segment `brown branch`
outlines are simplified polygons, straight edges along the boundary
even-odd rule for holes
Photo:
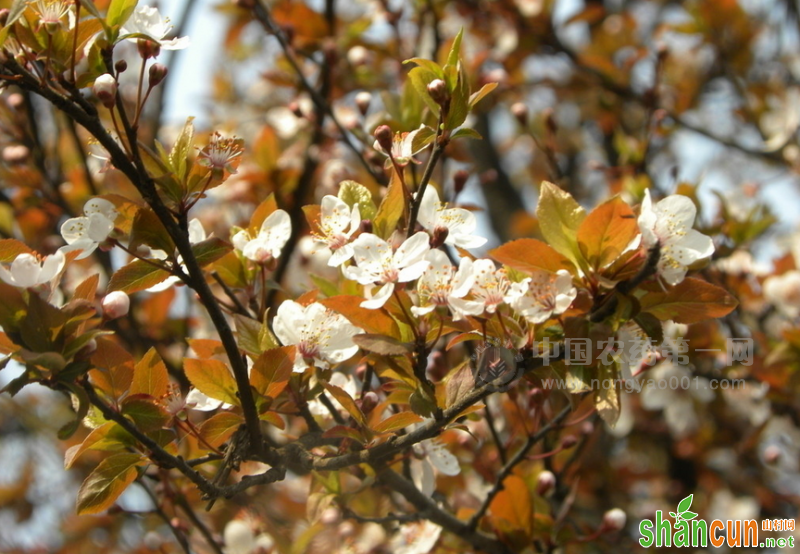
[[[156,495],[145,483],[139,480],[137,482],[145,492],[153,504],[155,511],[158,515],[169,528],[172,533],[184,552],[187,554],[191,554],[191,549],[188,540],[182,531],[174,525],[172,523],[171,519],[162,508]]]

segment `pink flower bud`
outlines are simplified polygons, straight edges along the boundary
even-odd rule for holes
[[[149,86],[154,87],[161,83],[167,75],[168,71],[168,68],[162,64],[156,63],[149,68]]]
[[[364,414],[369,414],[376,407],[379,402],[379,397],[374,391],[370,391],[365,393],[361,401],[361,409]]]
[[[122,60],[118,60],[115,64],[114,67],[117,73],[118,74],[122,73],[126,71],[128,67],[127,61],[123,59],[120,59]]]
[[[434,230],[432,236],[430,240],[430,248],[434,249],[438,248],[444,244],[446,239],[449,234],[449,229],[444,226],[437,226]]]
[[[116,79],[111,74],[103,74],[95,80],[93,87],[93,92],[100,102],[107,108],[112,108],[114,105],[118,88]]]
[[[388,125],[379,125],[374,132],[374,137],[383,151],[388,154],[392,151],[393,138],[394,134]]]
[[[464,188],[469,177],[469,173],[465,170],[462,169],[455,172],[453,176],[454,190],[455,196],[462,192]]]
[[[151,40],[147,39],[140,39],[137,41],[137,45],[140,56],[145,60],[152,58],[156,58],[160,53],[161,48],[160,44]]]
[[[626,513],[619,508],[613,508],[605,513],[603,517],[603,527],[608,530],[613,531],[617,531],[622,530],[625,526],[627,518]]]
[[[763,458],[765,463],[769,465],[773,465],[779,460],[782,455],[782,450],[776,445],[769,445],[764,449],[763,454]]]
[[[517,102],[511,106],[511,111],[514,116],[517,120],[522,126],[527,126],[528,118],[528,109],[526,105],[520,102]]]
[[[440,79],[436,79],[427,84],[427,89],[428,93],[435,102],[440,105],[443,105],[449,101],[449,92],[446,83]]]
[[[562,448],[567,449],[574,447],[578,442],[577,438],[573,435],[568,435],[562,438],[561,444]]]
[[[124,316],[128,313],[130,306],[130,299],[126,293],[119,291],[113,291],[105,296],[102,302],[102,306],[105,319],[112,320]]]
[[[362,233],[372,233],[373,231],[373,226],[372,221],[368,219],[365,219],[360,222],[359,227],[359,231]]]
[[[537,494],[541,496],[545,496],[553,491],[556,485],[556,477],[552,472],[545,470],[538,475],[536,489]]]

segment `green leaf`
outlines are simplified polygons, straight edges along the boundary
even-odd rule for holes
[[[138,4],[138,0],[112,0],[109,6],[106,21],[109,27],[122,26],[130,17]]]
[[[220,259],[233,250],[232,245],[226,241],[216,237],[213,237],[198,243],[193,246],[193,251],[199,265],[203,267]]]
[[[681,513],[681,517],[686,520],[689,520],[693,519],[698,516],[698,514],[694,512],[688,511],[686,512]]]
[[[152,346],[135,366],[130,391],[131,395],[141,394],[148,395],[155,398],[161,398],[167,394],[169,383],[167,368],[156,350]]]
[[[462,127],[454,132],[451,136],[451,140],[461,138],[477,139],[479,140],[483,138],[476,130],[466,127]]]
[[[338,198],[345,202],[351,208],[358,203],[360,216],[363,219],[373,220],[378,211],[372,199],[372,195],[369,190],[363,185],[351,180],[346,180],[341,182],[338,194]]]
[[[408,73],[408,78],[417,94],[425,103],[434,115],[438,117],[441,108],[431,97],[427,91],[427,87],[429,83],[441,77],[429,69],[422,67],[415,67]]]
[[[544,181],[541,186],[539,201],[537,207],[536,212],[542,234],[546,240],[554,249],[580,267],[584,265],[577,240],[577,233],[580,225],[586,216],[584,209],[578,204],[568,192],[564,191],[554,184]]]
[[[64,469],[70,469],[77,459],[85,452],[89,450],[106,451],[116,451],[121,450],[133,444],[133,438],[115,422],[106,422],[106,423],[92,430],[82,443],[71,447],[65,452]]]
[[[445,65],[454,66],[459,64],[460,49],[463,36],[463,28],[461,28],[455,38],[450,51],[448,55],[447,64]]]
[[[680,514],[688,510],[691,506],[693,499],[693,494],[688,495],[688,496],[681,500],[676,511]]]
[[[139,260],[135,260],[121,268],[113,274],[108,286],[108,291],[122,291],[130,294],[147,289],[164,281],[171,275],[168,271],[158,268],[150,263]]]
[[[650,313],[661,321],[672,320],[677,323],[688,324],[697,323],[705,320],[723,317],[732,311],[739,302],[724,289],[699,279],[693,278],[687,278],[679,284],[669,288],[666,292],[651,292],[640,298],[641,311]]]
[[[23,0],[14,0],[10,8],[6,22],[2,29],[0,29],[0,46],[4,45],[7,38],[16,21],[21,17],[30,2]]]
[[[212,359],[198,360],[200,359],[185,358],[184,363],[184,372],[193,386],[209,397],[229,404],[238,405],[239,401],[236,382],[231,371],[226,364],[218,360]]]
[[[185,184],[185,181],[188,174],[189,158],[194,136],[193,117],[189,117],[186,122],[180,134],[176,140],[169,154],[169,162],[181,183]]]
[[[130,453],[115,454],[104,460],[97,467],[86,479],[78,492],[77,505],[77,515],[96,514],[110,507],[127,487],[134,481],[137,475],[137,467],[143,460],[142,455]]]

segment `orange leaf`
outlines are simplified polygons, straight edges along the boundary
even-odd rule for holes
[[[356,421],[362,427],[366,426],[366,418],[361,410],[349,394],[343,389],[329,383],[323,383],[324,388],[335,398]]]
[[[401,412],[391,416],[377,424],[373,429],[375,432],[380,434],[393,432],[413,424],[419,423],[423,421],[421,417],[411,412]]]
[[[78,515],[96,514],[110,507],[120,495],[133,481],[137,475],[136,466],[140,464],[143,458],[140,454],[124,453],[115,454],[104,460],[97,467],[86,479],[78,492],[77,505],[77,511]]]
[[[231,404],[239,405],[239,400],[237,394],[238,389],[232,373],[226,364],[218,360],[208,359],[203,360],[187,358],[184,361],[184,370],[187,377],[194,387],[211,398]]]
[[[495,496],[490,505],[490,511],[496,527],[508,535],[524,534],[529,538],[532,530],[533,516],[533,510],[530,493],[526,482],[517,475],[509,475],[503,482],[503,490]]]
[[[262,395],[274,399],[282,392],[287,385],[291,376],[293,368],[293,363],[289,354],[293,347],[285,347],[268,350],[260,355],[253,365],[250,376],[250,384]]]
[[[632,209],[623,201],[619,197],[615,197],[597,207],[583,221],[578,230],[577,238],[582,253],[592,267],[598,269],[606,266],[618,258],[622,252],[638,234],[638,225]]]
[[[91,357],[91,361],[95,368],[89,371],[89,375],[93,383],[105,393],[116,399],[120,398],[130,387],[133,379],[134,365],[133,357],[121,347],[111,340],[98,337],[96,350]]]
[[[200,427],[200,436],[212,447],[217,448],[229,439],[237,429],[244,421],[241,415],[228,411],[224,411],[216,414],[204,422]]]
[[[130,390],[130,394],[144,394],[149,395],[155,398],[160,398],[166,395],[168,387],[169,381],[167,369],[160,356],[154,348],[151,348],[136,365],[134,369],[133,379]]]
[[[401,338],[399,329],[396,322],[387,314],[382,310],[374,310],[360,307],[360,304],[364,299],[358,296],[344,295],[318,300],[328,308],[342,315],[355,325],[370,333],[378,334],[388,336],[395,338]]]
[[[514,269],[528,273],[543,270],[555,272],[561,269],[573,271],[573,266],[570,261],[545,243],[535,239],[526,238],[512,241],[490,251],[489,255],[498,261]]]
[[[678,323],[688,324],[695,323],[708,319],[720,318],[731,312],[739,302],[725,290],[717,286],[696,278],[687,278],[666,292],[650,292],[640,299],[642,311],[651,313],[661,321],[672,320]]]

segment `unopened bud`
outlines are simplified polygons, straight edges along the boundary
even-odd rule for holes
[[[365,219],[361,221],[359,225],[359,229],[361,233],[372,233],[373,231],[373,225],[372,221],[368,219]]]
[[[374,391],[370,391],[365,393],[361,401],[361,410],[365,415],[370,413],[377,406],[379,402],[379,397]]]
[[[304,114],[300,105],[298,101],[291,101],[287,107],[295,116],[299,118],[303,118]]]
[[[145,60],[158,57],[161,48],[159,43],[153,41],[148,39],[140,39],[137,41],[137,45],[140,56]]]
[[[514,116],[517,120],[523,127],[527,127],[528,121],[528,117],[529,113],[528,108],[524,103],[518,102],[511,105],[511,111]]]
[[[562,438],[561,445],[562,449],[568,449],[574,447],[578,442],[577,438],[573,435],[568,435]]]
[[[0,25],[5,26],[7,22],[9,16],[10,10],[8,9],[0,9]]]
[[[118,74],[122,73],[126,71],[128,67],[127,61],[123,59],[121,59],[116,62],[114,66],[117,73]]]
[[[355,97],[355,103],[358,109],[362,116],[366,115],[368,110],[371,103],[372,97],[371,93],[366,91],[362,91],[357,93]]]
[[[556,477],[551,471],[545,470],[540,473],[537,478],[536,493],[541,496],[545,496],[554,490],[556,483]]]
[[[455,195],[460,194],[463,190],[469,177],[469,173],[465,170],[462,169],[455,172],[453,176],[454,187],[454,191]]]
[[[109,74],[103,74],[95,80],[93,87],[93,92],[100,102],[107,108],[113,108],[115,101],[118,87],[116,79]]]
[[[595,426],[593,422],[591,421],[584,421],[580,428],[580,432],[585,435],[590,435],[594,432]]]
[[[764,462],[769,465],[772,465],[778,462],[782,454],[781,448],[776,445],[771,445],[764,449],[763,456]]]
[[[324,525],[331,525],[338,522],[341,518],[341,514],[339,510],[335,507],[329,507],[323,511],[320,517],[320,522]]]
[[[603,517],[603,527],[608,530],[613,531],[617,531],[622,530],[625,526],[627,518],[626,513],[619,508],[613,508],[605,513]]]
[[[12,93],[8,95],[7,100],[8,105],[13,109],[19,109],[24,106],[25,100],[22,94],[18,93]]]
[[[149,86],[154,87],[161,83],[168,74],[168,68],[162,64],[156,63],[149,68]]]
[[[428,93],[435,102],[440,105],[446,104],[449,100],[449,92],[446,83],[440,79],[436,79],[427,84],[427,89]]]
[[[449,228],[442,226],[436,226],[430,240],[430,248],[434,249],[438,248],[444,244],[449,234]]]
[[[368,60],[369,55],[369,51],[364,47],[360,45],[356,45],[349,49],[347,53],[347,60],[351,65],[356,66],[364,65]]]
[[[393,137],[393,133],[391,129],[388,125],[381,125],[376,128],[374,132],[374,136],[379,145],[384,152],[388,154],[392,151]]]
[[[105,296],[102,303],[103,312],[105,319],[110,320],[124,316],[128,313],[130,306],[130,300],[127,294],[121,291],[113,291]]]
[[[21,163],[27,159],[30,153],[29,148],[23,145],[9,145],[2,149],[2,157],[3,161],[10,164]]]

